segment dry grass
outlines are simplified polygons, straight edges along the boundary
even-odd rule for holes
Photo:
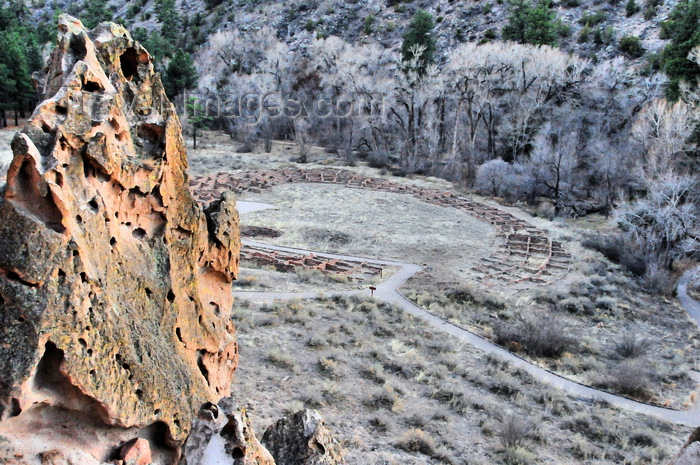
[[[558,373],[585,384],[599,386],[631,397],[661,405],[684,408],[689,405],[697,387],[689,375],[700,359],[700,333],[676,301],[646,292],[636,280],[598,254],[590,251],[562,285],[537,288],[522,293],[516,301],[474,286],[455,285],[450,281],[435,279],[429,272],[416,275],[404,288],[403,293],[418,305],[458,325],[469,328],[513,350],[528,356]],[[635,370],[640,377],[628,376],[632,368],[625,360],[641,358],[644,370]],[[639,380],[646,383],[642,388],[633,385]]]
[[[237,308],[234,320],[238,324],[241,362],[233,389],[238,397],[250,400],[257,432],[285,412],[303,406],[319,409],[336,436],[348,450],[348,464],[376,465],[387,463],[474,464],[509,463],[582,463],[600,464],[619,463],[657,463],[679,447],[691,430],[613,409],[604,404],[577,401],[533,382],[527,374],[432,330],[393,307],[367,299],[338,297],[329,299]],[[306,316],[292,323],[264,326],[240,325],[239,321],[273,316],[282,322],[294,311]],[[285,355],[283,364],[279,362],[280,353]]]
[[[320,184],[295,184],[278,186],[260,194],[248,194],[244,199],[273,204],[277,209],[252,212],[243,216],[242,221],[244,225],[267,227],[283,231],[285,235],[268,241],[274,244],[375,258],[392,259],[435,266],[435,272],[459,280],[465,280],[471,276],[470,269],[478,260],[492,253],[495,229],[491,226],[455,209],[427,204],[407,195],[356,189]]]

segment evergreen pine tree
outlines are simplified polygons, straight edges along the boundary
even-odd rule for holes
[[[550,0],[539,0],[536,6],[529,11],[526,19],[525,42],[537,45],[556,45],[557,39],[555,25],[555,13],[551,10]]]
[[[556,24],[555,20],[556,16],[554,12],[551,8],[550,0],[538,0],[537,4],[533,7],[527,0],[512,0],[509,7],[510,13],[508,20],[508,24],[502,29],[502,35],[503,39],[522,43],[529,43],[537,45],[555,45],[557,41]]]
[[[83,8],[80,16],[83,23],[86,28],[91,29],[95,27],[103,21],[108,21],[113,17],[107,7],[107,3],[102,0],[86,0],[83,5]]]
[[[436,48],[436,41],[433,34],[434,22],[432,15],[422,10],[415,14],[404,35],[401,50],[402,60],[405,64],[409,64],[413,60],[417,60],[416,69],[419,75],[423,75],[427,67],[434,62],[434,55]],[[414,54],[416,47],[421,47],[422,51],[420,57],[415,57]]]
[[[165,41],[170,46],[168,51],[167,56],[171,56],[171,51],[179,47],[179,34],[181,23],[180,18],[175,8],[175,0],[158,0],[158,4],[159,8],[158,13],[158,18],[161,24],[161,29],[160,34]]]
[[[183,94],[185,90],[190,90],[197,86],[198,74],[191,56],[179,48],[175,55],[168,65],[163,79],[163,83],[167,94],[170,98]]]
[[[24,52],[25,48],[25,44],[19,32],[17,31],[9,31],[0,35],[0,42],[4,45],[0,50],[0,63],[3,63],[9,71],[12,85],[5,86],[3,93],[7,95],[8,99],[6,104],[9,109],[13,109],[15,113],[15,124],[18,124],[18,117],[20,112],[23,112],[26,106],[35,99],[35,91],[32,85],[31,75],[32,71],[30,67]]]
[[[662,54],[663,68],[670,79],[667,89],[667,97],[672,100],[677,100],[680,95],[680,82],[685,81],[693,85],[697,84],[700,77],[700,66],[688,59],[688,54],[692,49],[700,44],[700,0],[681,0],[669,15],[669,20],[663,24],[663,31],[670,40]]]
[[[630,17],[637,13],[641,9],[636,1],[637,0],[628,0],[625,7],[627,17]]]
[[[522,43],[526,43],[526,37],[528,21],[528,17],[531,9],[530,3],[526,0],[511,0],[509,7],[510,14],[508,18],[508,24],[502,28],[502,39]]]
[[[197,149],[197,130],[208,128],[212,121],[212,118],[206,114],[205,110],[195,97],[190,97],[186,103],[187,115],[187,121],[192,125],[193,131],[193,149]]]

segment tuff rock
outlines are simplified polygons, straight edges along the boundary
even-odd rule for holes
[[[0,463],[61,463],[88,464],[120,459],[121,448],[139,438],[146,441],[154,463],[175,463],[201,403],[214,402],[229,394],[232,375],[237,366],[238,350],[230,314],[233,301],[229,286],[237,274],[240,243],[234,199],[228,194],[205,211],[195,202],[188,187],[187,159],[179,121],[154,70],[151,55],[120,26],[105,22],[89,32],[74,17],[60,17],[58,46],[51,55],[41,103],[11,146],[14,154],[0,204]]]
[[[696,465],[700,464],[700,426],[694,430],[687,442],[681,450],[672,464],[673,465]]]
[[[217,405],[209,403],[202,406],[194,423],[189,437],[183,447],[180,465],[202,465],[206,464],[227,465],[275,465],[272,456],[260,443],[255,436],[245,409],[231,398],[224,398]]]
[[[344,463],[342,450],[338,442],[333,438],[329,429],[325,425],[320,415],[315,410],[303,410],[279,420],[265,431],[262,439],[262,443],[272,455],[277,465],[334,465]]]

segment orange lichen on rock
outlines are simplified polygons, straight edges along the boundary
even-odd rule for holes
[[[57,448],[71,460],[86,464],[85,451],[98,462],[112,458],[126,444],[139,438],[148,441],[154,464],[175,461],[201,403],[216,402],[229,393],[239,351],[230,314],[233,302],[230,285],[237,273],[240,247],[238,218],[232,194],[227,194],[203,211],[188,189],[187,160],[181,127],[147,52],[120,26],[107,22],[88,32],[77,19],[62,15],[59,21],[59,43],[50,58],[43,101],[12,145],[14,156],[0,203],[0,433],[29,463],[41,463],[42,454]],[[70,447],[82,451],[70,459]]]

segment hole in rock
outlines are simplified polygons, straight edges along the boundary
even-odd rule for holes
[[[15,271],[11,270],[8,270],[0,268],[0,276],[4,277],[9,280],[17,282],[27,286],[33,287],[37,287],[37,284],[26,280]]]
[[[95,421],[102,423],[101,419],[107,417],[105,409],[97,402],[83,393],[80,389],[73,384],[71,379],[64,374],[61,370],[64,363],[64,351],[60,349],[52,342],[48,341],[45,345],[45,350],[37,366],[33,381],[33,389],[47,392],[53,403],[57,406],[65,406],[67,410],[61,411],[62,415],[69,411],[81,412],[79,416],[87,419],[89,424]],[[46,418],[57,418],[57,411],[50,415]],[[91,376],[95,377],[95,369],[89,371]],[[64,422],[56,423],[56,427]]]
[[[117,353],[115,356],[115,360],[119,363],[121,363],[122,358],[121,354]]]
[[[161,409],[155,409],[154,411],[154,415],[159,415],[161,411],[159,410]]]
[[[210,302],[209,304],[211,307],[215,315],[218,316],[220,315],[220,308],[218,304],[214,302]]]
[[[76,222],[78,223],[82,223],[83,219],[82,218],[80,215],[76,215]]]
[[[87,283],[88,282],[88,278],[86,273],[85,272],[81,272],[80,275],[81,280],[83,283]]]
[[[87,51],[86,46],[85,37],[81,35],[72,35],[71,40],[69,46],[69,50],[72,54],[75,61],[81,60],[86,57]]]
[[[84,340],[86,339],[80,338],[78,340],[79,344],[83,347],[86,347],[87,345],[86,341]]]
[[[123,363],[122,366],[122,368],[126,370],[130,370],[130,365],[127,363]]]
[[[88,356],[92,356],[93,352],[93,350],[92,349],[88,349],[87,352]]]
[[[147,234],[145,230],[141,228],[137,228],[132,231],[132,233],[133,237],[139,240],[146,238]]]
[[[229,415],[228,421],[221,431],[219,435],[228,441],[234,443],[244,438],[238,438],[237,427],[237,422],[235,418]],[[239,458],[243,457],[245,455],[244,452],[240,447],[236,447],[232,452],[232,455],[237,453],[235,449],[238,449],[239,453],[244,453]]]
[[[233,459],[240,459],[244,458],[245,454],[242,448],[238,447],[235,447],[232,452],[231,455]]]
[[[69,112],[68,111],[67,107],[60,105],[56,105],[55,108],[56,113],[60,114],[61,115],[65,115]],[[66,167],[66,165],[63,166]]]
[[[92,93],[99,92],[103,91],[103,90],[102,86],[98,83],[91,81],[87,81],[82,84],[81,91]]]
[[[141,389],[137,389],[135,392],[136,395],[138,399],[142,399],[143,395],[143,391]]]
[[[204,364],[203,359],[205,352],[204,350],[198,350],[197,353],[197,364],[200,371],[204,377],[208,385],[210,384],[208,377],[208,370]]]
[[[211,402],[206,402],[201,406],[200,410],[203,410],[210,411],[215,419],[218,418],[219,410],[218,406],[215,404]]]
[[[63,217],[60,211],[56,205],[50,192],[43,196],[40,191],[39,186],[41,178],[35,167],[35,163],[33,159],[25,159],[15,177],[11,196],[5,196],[15,202],[38,218],[49,228],[57,232],[64,232],[65,229],[62,224]]]
[[[25,317],[24,317],[20,315],[19,317],[18,315],[17,321],[21,323],[25,322]]]
[[[97,199],[97,197],[94,198],[88,202],[88,205],[94,214],[99,212],[99,205]]]
[[[91,328],[90,326],[86,326],[85,329],[86,332],[90,332]]]
[[[121,128],[121,126],[118,121],[118,120],[114,118],[110,118],[109,122],[111,127],[113,128],[115,132],[120,132]]]
[[[184,344],[184,342],[181,333],[181,328],[177,327],[176,330],[176,335],[179,341]]]
[[[58,271],[57,273],[59,278],[63,278],[67,275],[66,274],[63,269],[58,269]]]
[[[22,411],[19,403],[18,399],[14,398],[12,398],[10,404],[10,411],[9,416],[11,417],[15,417],[20,415]]]
[[[79,256],[79,252],[76,248],[76,250],[73,250],[72,253],[73,257],[77,257]]]
[[[151,297],[153,293],[151,289],[147,287],[143,290],[145,290],[146,296],[150,298]]]
[[[173,303],[175,299],[175,295],[171,289],[168,293],[167,296],[167,300],[171,303]]]
[[[93,178],[97,176],[98,171],[92,164],[85,154],[82,154],[82,159],[83,173],[85,178]]]
[[[4,305],[5,301],[5,299],[0,293],[0,305]]]
[[[320,455],[325,455],[326,451],[325,447],[317,440],[314,440],[313,445],[314,449],[315,448],[319,451]]]
[[[117,242],[115,238],[113,237],[111,237],[110,240],[110,246],[114,247],[115,246]]]
[[[124,76],[127,80],[131,80],[137,75],[138,69],[138,58],[136,50],[132,47],[127,49],[126,49],[120,57],[120,63],[122,72]]]
[[[156,144],[162,141],[164,137],[165,131],[164,126],[159,125],[155,124],[145,123],[137,126],[137,134],[138,136],[152,144]]]

